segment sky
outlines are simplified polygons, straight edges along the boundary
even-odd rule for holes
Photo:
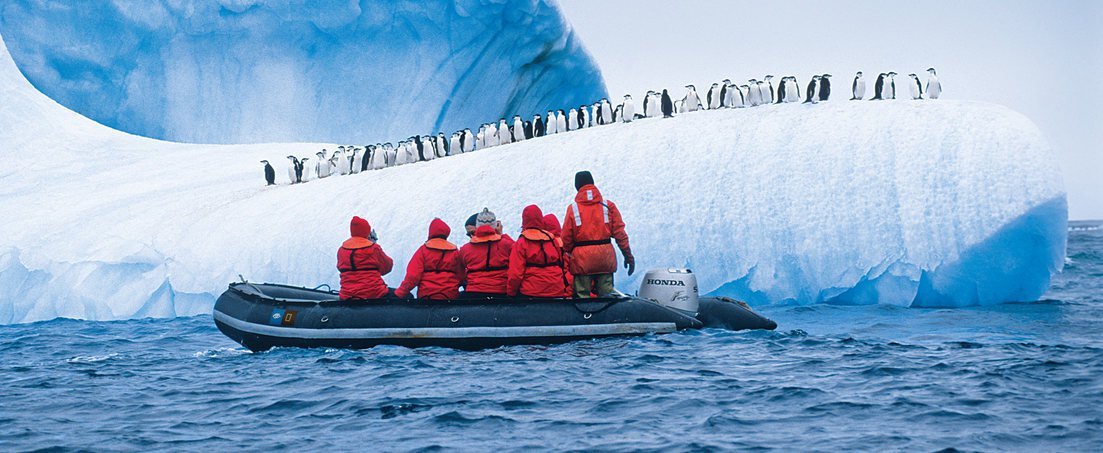
[[[867,76],[895,70],[904,79],[910,73],[923,74],[927,67],[936,67],[947,99],[980,100],[1004,105],[1029,117],[1047,136],[1064,172],[1070,207],[1070,219],[1103,219],[1103,0],[1024,1],[1020,0],[930,0],[916,1],[850,0],[827,1],[793,0],[778,2],[723,0],[558,0],[561,7],[601,69],[612,98],[631,93],[637,100],[646,90],[679,87],[692,83],[700,89],[726,78],[736,81],[768,75],[795,75],[805,84],[811,74],[832,73],[837,86],[847,92],[855,71],[862,70]]]

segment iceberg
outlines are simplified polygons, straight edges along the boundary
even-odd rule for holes
[[[34,86],[66,107],[109,127],[142,136],[192,143],[327,142],[364,144],[399,140],[414,134],[446,133],[519,114],[531,120],[533,114],[591,103],[607,95],[600,73],[554,2],[513,0],[411,1],[264,1],[260,0],[43,2],[35,0],[0,1],[0,29],[17,64]]]
[[[573,173],[591,169],[601,190],[622,209],[639,268],[691,267],[703,292],[736,296],[755,304],[885,304],[953,307],[1037,299],[1064,263],[1067,222],[1066,197],[1060,172],[1045,138],[1027,118],[995,104],[959,101],[824,102],[817,105],[788,104],[694,113],[584,129],[415,164],[287,186],[285,168],[277,168],[277,186],[264,186],[261,158],[280,164],[288,154],[309,155],[326,144],[202,145],[165,142],[118,132],[71,111],[34,89],[0,45],[0,208],[0,323],[19,323],[61,317],[104,319],[208,313],[217,294],[241,275],[251,280],[301,285],[338,284],[335,256],[353,214],[369,218],[397,266],[386,282],[396,286],[433,217],[445,219],[456,230],[470,214],[488,206],[504,220],[508,232],[517,233],[522,207],[533,202],[562,217],[573,196]],[[633,293],[643,272],[631,276],[616,274],[618,289]]]

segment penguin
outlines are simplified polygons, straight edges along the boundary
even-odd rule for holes
[[[611,118],[611,122],[614,123],[621,122],[621,118],[623,117],[623,108],[624,106],[623,103],[618,105],[614,110]]]
[[[732,101],[731,92],[728,90],[731,83],[729,79],[725,79],[721,82],[720,93],[720,101],[719,106],[722,108],[728,108],[732,107],[731,99]]]
[[[774,87],[772,84],[772,80],[775,76],[767,74],[769,75],[764,76],[764,81],[769,91],[769,96],[763,95],[764,104],[770,104],[774,103],[776,95]]]
[[[330,160],[333,170],[333,172],[339,175],[346,175],[348,172],[348,166],[344,164],[344,160],[345,152],[343,147],[339,147],[337,151],[336,151],[331,155]]]
[[[317,153],[318,162],[316,162],[316,168],[317,178],[325,178],[330,176],[332,167],[330,166],[330,162],[326,155],[326,149],[323,149],[321,152]]]
[[[591,115],[587,106],[585,105],[581,105],[578,110],[578,129],[589,127],[590,123]]]
[[[462,154],[462,133],[458,131],[452,134],[450,138],[448,149],[449,155],[458,154]]]
[[[559,132],[555,112],[548,110],[547,112],[545,128],[545,135],[550,135],[555,134]]]
[[[301,175],[300,162],[296,157],[292,155],[288,155],[287,158],[289,160],[288,175],[289,180],[291,184],[295,184],[301,181]]]
[[[485,129],[484,139],[484,143],[483,147],[490,147],[497,146],[498,142],[496,129],[494,123],[487,123]]]
[[[922,99],[923,90],[921,82],[916,74],[913,73],[908,76],[912,79],[909,85],[911,97],[913,100],[917,100]]]
[[[866,85],[864,80],[862,71],[858,71],[852,83],[852,96],[851,100],[862,100],[864,96]]]
[[[579,122],[579,118],[578,111],[573,108],[569,110],[566,123],[567,131],[572,131],[578,129]]]
[[[887,99],[896,99],[896,88],[894,78],[897,73],[890,71],[887,75],[888,79],[885,86],[886,90],[887,96],[884,97]]]
[[[519,142],[528,138],[530,134],[527,134],[524,125],[523,121],[519,115],[515,115],[513,119],[513,126],[511,131],[513,135],[515,141]]]
[[[533,125],[531,121],[525,121],[523,124],[523,131],[526,139],[530,139],[534,138],[535,131]]]
[[[818,76],[814,76],[807,86],[806,93],[806,98],[803,103],[818,103],[818,85],[820,77]]]
[[[364,163],[363,155],[360,153],[361,149],[357,147],[353,147],[353,153],[351,161],[351,167],[350,169],[351,173],[355,174],[360,172]]]
[[[880,73],[875,81],[874,94],[869,101],[878,100],[883,100],[884,89],[886,74],[884,73]]]
[[[668,118],[673,117],[673,102],[669,95],[667,90],[664,89],[661,96],[661,107],[664,118]]]
[[[787,87],[789,79],[788,77],[782,77],[777,89],[776,94],[777,100],[773,103],[779,104],[787,101]]]
[[[745,98],[742,89],[738,86],[733,83],[729,87],[728,93],[731,98],[731,106],[734,108],[745,108]]]
[[[818,91],[818,97],[819,101],[828,101],[830,95],[831,85],[829,80],[831,76],[830,74],[824,74],[820,76]]]
[[[267,185],[275,185],[275,171],[274,169],[267,160],[261,160],[260,162],[264,164],[264,172],[265,178]]]
[[[371,159],[373,154],[377,151],[377,147],[374,145],[365,145],[363,154],[361,160],[361,166],[360,171],[363,172],[371,169]]]
[[[801,93],[800,83],[798,81],[796,76],[789,76],[790,82],[789,88],[787,90],[787,102],[794,103],[800,103],[802,98]]]
[[[758,88],[758,81],[755,79],[748,79],[748,95],[749,107],[757,106],[761,104],[761,92]]]
[[[404,164],[406,159],[406,154],[404,149],[405,141],[401,141],[395,146],[388,142],[383,145],[384,161],[384,165],[388,167],[400,165]]]
[[[299,182],[307,182],[311,179],[310,175],[312,167],[307,166],[307,161],[311,159],[308,157],[304,157],[298,160],[298,178]]]
[[[365,151],[365,156],[364,160],[368,170],[377,170],[385,166],[385,155],[382,148],[382,145],[378,143],[374,145],[370,145],[368,151]]]
[[[622,122],[627,123],[632,122],[634,118],[635,113],[635,109],[633,101],[631,95],[625,95],[624,100],[622,106],[622,111],[620,116]],[[646,103],[646,97],[645,100]]]
[[[504,145],[513,143],[515,140],[512,130],[503,117],[499,122],[497,129],[499,138],[499,144]]]
[[[557,133],[562,133],[568,131],[567,126],[568,122],[567,116],[563,109],[559,109],[556,118],[556,127]]]
[[[601,102],[602,103],[603,117],[603,124],[610,124],[615,122],[615,119],[613,117],[615,111],[610,102],[607,98],[603,98]]]
[[[645,95],[642,106],[643,110],[643,117],[650,117],[651,113],[655,106],[649,104],[653,95],[653,91],[648,91]]]
[[[932,67],[927,69],[928,74],[928,79],[926,88],[927,98],[930,99],[938,99],[941,95],[941,87],[940,82],[936,74],[936,70]]]
[[[536,114],[532,123],[532,133],[533,137],[541,137],[546,134],[545,127],[544,123],[540,114]]]
[[[700,99],[695,90],[695,85],[686,85],[687,92],[683,100],[684,108],[686,112],[695,112],[701,104]],[[665,105],[665,101],[663,101],[663,111],[664,117],[667,117],[667,111]]]
[[[477,149],[476,147],[477,141],[475,138],[475,134],[468,128],[464,128],[464,152],[471,152]]]
[[[593,104],[592,107],[593,117],[591,122],[593,126],[604,125],[604,117],[605,113],[603,110],[603,104],[599,101]]]
[[[450,143],[443,133],[444,132],[439,132],[436,138],[437,150],[437,157],[446,157],[452,155],[452,150],[450,146],[449,147]]]
[[[714,110],[720,108],[720,89],[718,83],[713,83],[707,93],[707,109]]]
[[[769,105],[772,101],[772,94],[767,86],[764,81],[758,81],[756,84],[759,94],[760,105]]]

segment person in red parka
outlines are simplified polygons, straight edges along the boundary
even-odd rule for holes
[[[611,243],[613,238],[624,257],[624,265],[630,276],[634,272],[635,262],[629,244],[629,240],[621,214],[613,202],[604,199],[594,184],[593,176],[587,171],[580,171],[575,177],[576,196],[572,205],[568,206],[564,220],[562,236],[564,250],[570,257],[569,270],[574,276],[573,288],[575,297],[589,297],[591,292],[604,296],[614,291],[613,274],[617,268],[616,254]]]
[[[549,213],[544,216],[544,221],[545,229],[555,237],[556,245],[562,250],[563,244],[561,236],[562,232],[561,224],[555,214]],[[573,293],[573,276],[569,271],[569,257],[564,252],[563,257],[563,261],[565,273],[567,290],[565,296],[570,298]]]
[[[405,278],[395,293],[400,298],[408,297],[413,288],[418,287],[418,299],[450,300],[458,298],[460,285],[465,279],[464,267],[457,246],[446,240],[450,234],[450,228],[442,219],[436,218],[430,223],[428,239],[415,253],[408,264]]]
[[[544,229],[543,213],[537,205],[530,205],[523,209],[522,220],[522,233],[513,246],[510,257],[507,284],[507,295],[512,296],[521,295],[531,297],[558,298],[564,297],[567,289],[561,249],[556,245],[554,236]]]
[[[485,208],[476,217],[476,227],[469,243],[461,247],[460,253],[465,266],[467,280],[463,297],[476,298],[506,294],[507,273],[510,256],[514,240],[502,232],[502,224],[491,211]]]
[[[342,244],[337,255],[337,267],[340,273],[340,285],[339,298],[344,299],[375,299],[385,297],[390,291],[381,277],[392,271],[393,261],[372,238],[372,230],[370,225],[365,219],[355,216],[351,219],[350,228],[351,237]]]

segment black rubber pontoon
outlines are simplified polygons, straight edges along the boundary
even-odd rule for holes
[[[548,344],[603,337],[663,333],[708,326],[730,329],[774,329],[776,324],[733,301],[702,297],[699,319],[647,300],[633,297],[588,299],[538,299],[519,297],[503,297],[441,301],[388,299],[341,301],[334,292],[273,284],[234,283],[218,298],[213,313],[217,327],[226,335],[251,350],[258,351],[279,347],[367,348],[384,344],[412,347],[439,346],[460,349],[480,349],[517,344]]]

